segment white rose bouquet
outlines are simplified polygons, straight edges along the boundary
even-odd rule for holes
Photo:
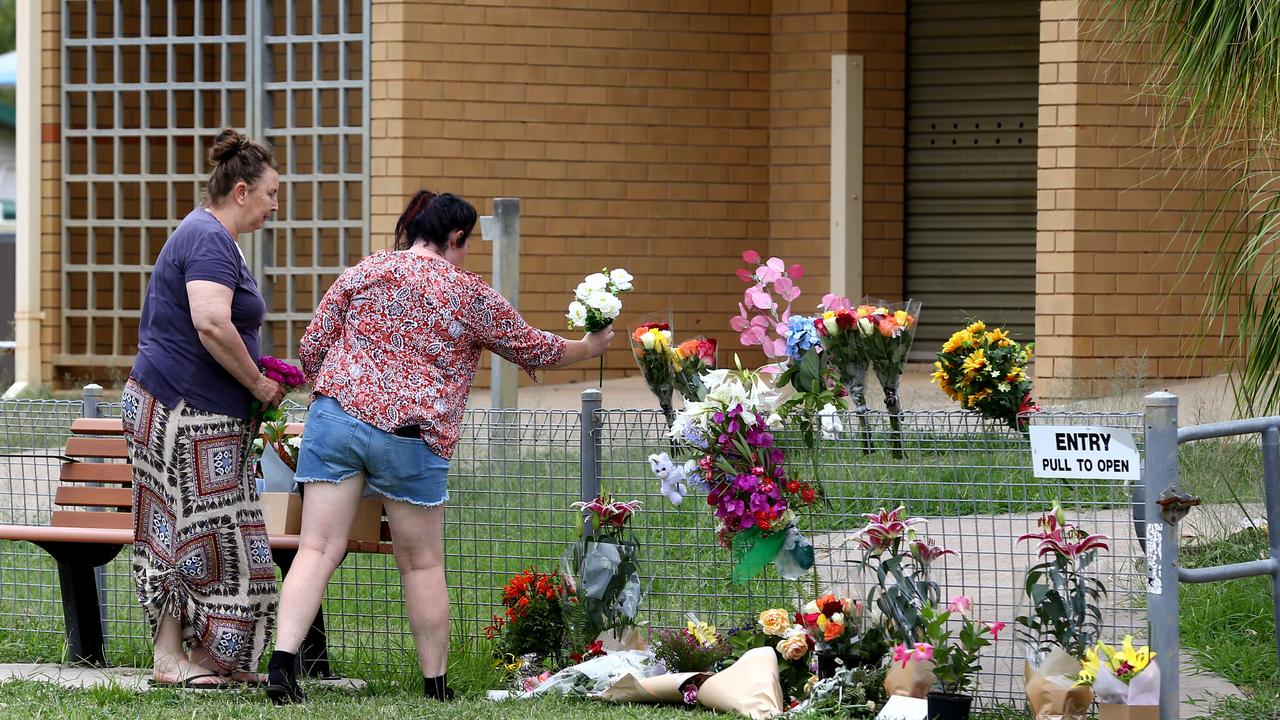
[[[574,300],[570,303],[566,317],[570,328],[595,332],[611,325],[621,312],[623,302],[617,297],[620,293],[632,290],[633,276],[624,269],[618,268],[611,270],[606,268],[600,272],[589,275],[575,288]]]

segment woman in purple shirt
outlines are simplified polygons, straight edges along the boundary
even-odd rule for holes
[[[235,239],[260,228],[277,208],[278,166],[269,148],[229,129],[222,131],[207,154],[211,167],[205,203],[186,216],[162,248],[147,286],[139,328],[138,353],[122,397],[122,416],[133,474],[134,572],[138,596],[154,635],[153,684],[213,689],[240,681],[260,682],[255,670],[275,617],[278,594],[270,548],[250,468],[251,446],[257,423],[251,420],[250,405],[255,399],[267,407],[280,403],[284,388],[258,371],[259,335],[266,304]]]

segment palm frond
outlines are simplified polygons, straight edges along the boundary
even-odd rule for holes
[[[1202,192],[1199,211],[1185,219],[1183,233],[1191,238],[1183,252],[1183,274],[1196,272],[1201,257],[1208,254],[1208,296],[1203,304],[1195,352],[1205,338],[1215,334],[1228,358],[1242,357],[1236,391],[1237,409],[1249,413],[1280,411],[1280,301],[1280,252],[1280,178],[1276,173],[1280,156],[1280,35],[1280,2],[1269,0],[1104,0],[1104,20],[1119,28],[1114,41],[1130,59],[1151,64],[1147,93],[1160,99],[1156,131],[1185,157],[1200,157],[1206,174],[1225,181]],[[1239,158],[1216,172],[1212,164],[1224,157]]]

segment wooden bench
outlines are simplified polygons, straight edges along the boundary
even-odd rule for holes
[[[120,419],[79,418],[72,422],[63,457],[53,509],[48,526],[22,525],[0,525],[0,540],[30,541],[48,552],[57,562],[69,655],[73,662],[102,666],[106,664],[102,618],[95,570],[113,560],[123,547],[133,543],[132,498],[132,473]],[[330,676],[322,612],[316,618],[301,649],[304,670],[312,676]],[[298,548],[300,535],[269,535],[274,562],[287,574]],[[392,553],[390,538],[384,519],[380,542],[350,541],[347,552]],[[286,432],[300,436],[303,425],[293,422]]]

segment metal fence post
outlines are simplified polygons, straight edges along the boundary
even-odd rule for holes
[[[1178,397],[1164,391],[1148,394],[1145,399],[1145,456],[1142,481],[1145,487],[1144,506],[1147,576],[1149,642],[1157,654],[1156,661],[1161,675],[1160,720],[1178,720],[1180,705],[1179,663],[1180,641],[1179,618],[1178,529],[1163,516],[1159,501],[1166,492],[1176,488],[1179,475],[1178,448]]]
[[[586,389],[581,394],[580,437],[580,497],[583,502],[590,502],[600,494],[600,468],[601,442],[600,429],[597,412],[602,407],[602,392],[598,389]],[[583,537],[592,535],[593,531],[589,517],[583,517]]]
[[[1270,555],[1268,559],[1273,603],[1273,620],[1275,632],[1276,658],[1280,661],[1280,433],[1275,426],[1264,431],[1262,444],[1263,452],[1265,506],[1267,517],[1268,536]]]
[[[101,631],[105,648],[105,642],[108,636],[107,595],[107,575],[105,566],[96,566],[94,570],[95,582],[97,589],[99,609],[101,621]],[[82,418],[97,418],[101,417],[99,406],[102,400],[103,387],[95,383],[90,383],[82,388]],[[91,459],[87,462],[101,462],[101,459]],[[99,487],[102,483],[92,483]]]
[[[492,286],[508,300],[514,308],[519,309],[520,211],[520,198],[494,198],[493,203],[493,215],[480,217],[482,239],[492,242]],[[491,373],[491,409],[515,409],[518,403],[518,385],[519,377],[516,366],[493,354]]]

